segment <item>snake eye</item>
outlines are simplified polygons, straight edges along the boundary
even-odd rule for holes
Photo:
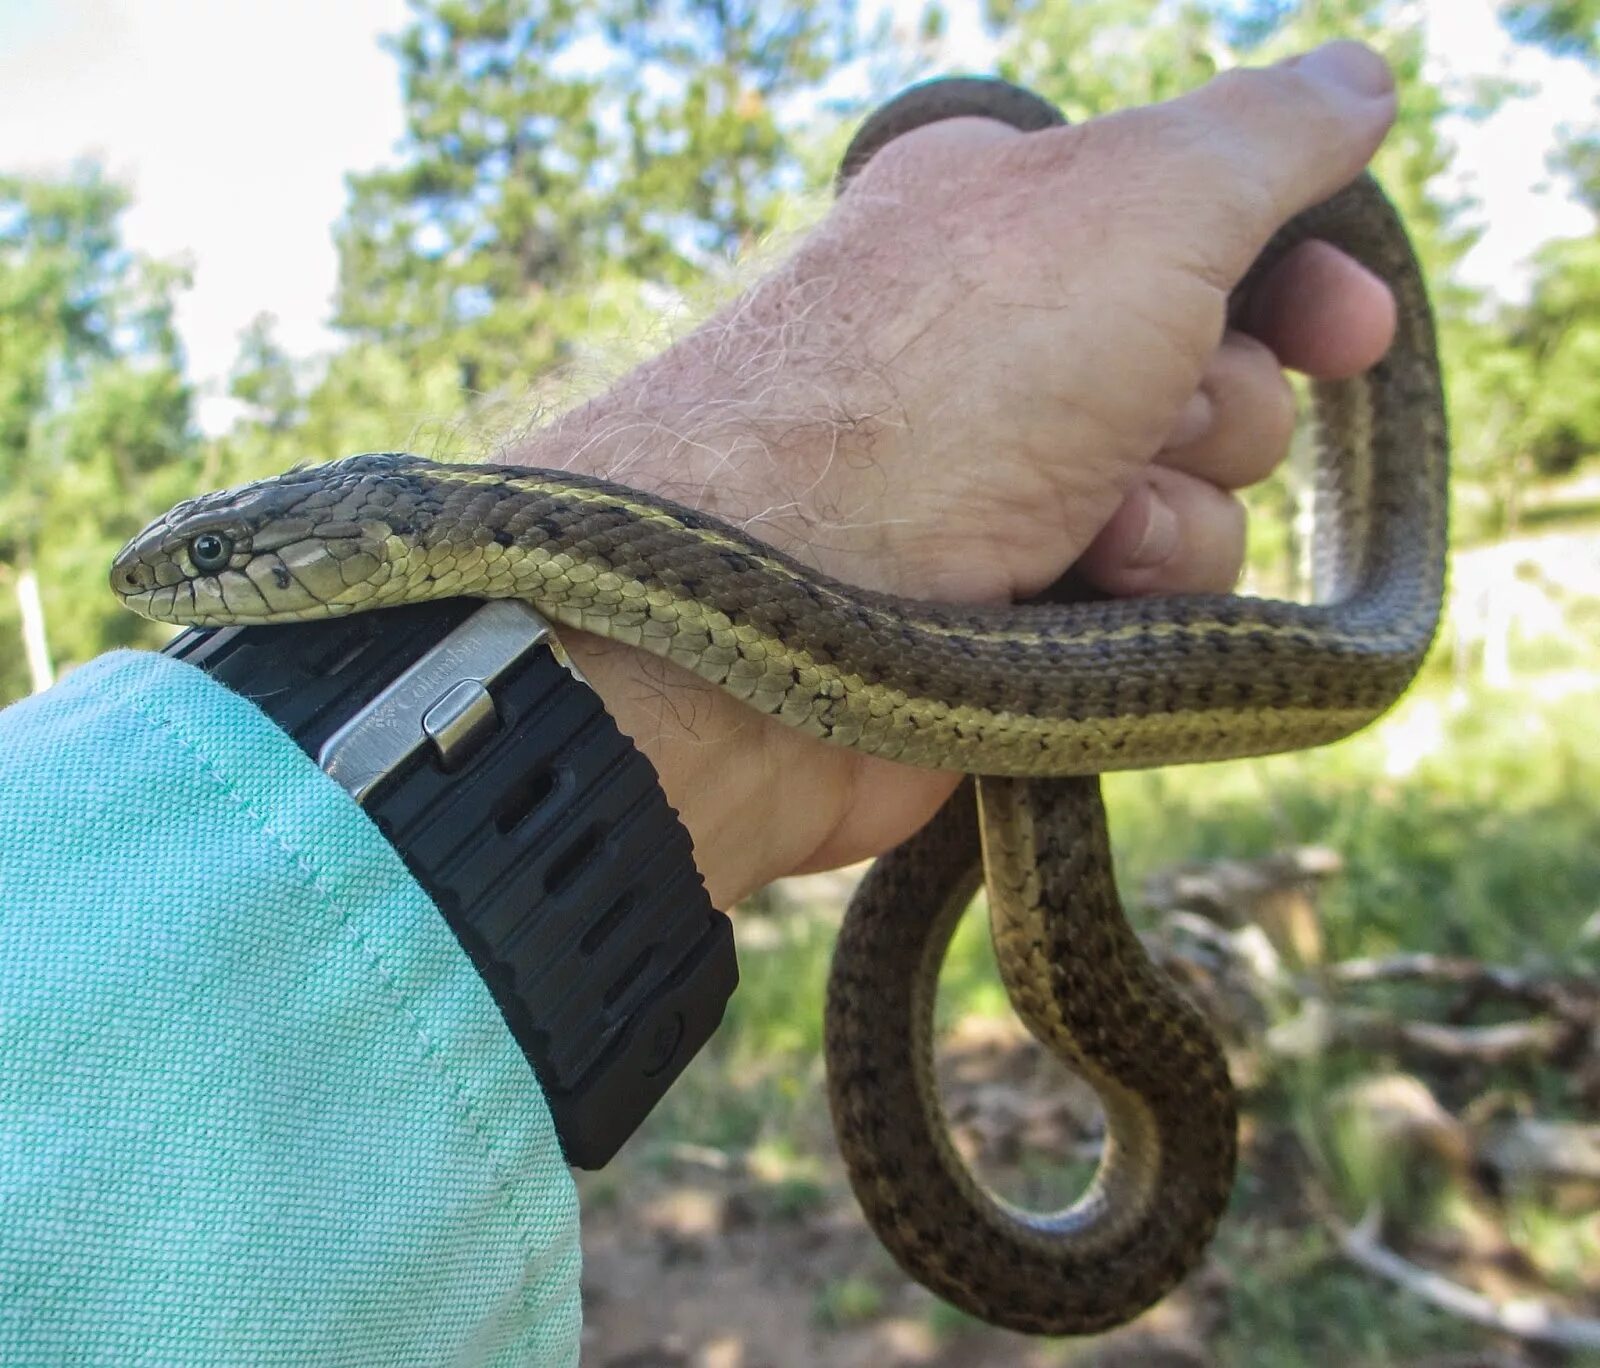
[[[203,573],[218,572],[227,566],[232,556],[234,548],[232,540],[223,534],[207,532],[197,535],[190,542],[188,547],[190,558],[196,568]]]

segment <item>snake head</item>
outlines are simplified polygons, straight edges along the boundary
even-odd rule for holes
[[[158,621],[201,627],[323,618],[398,598],[405,585],[403,567],[430,515],[405,472],[422,463],[415,457],[387,453],[355,457],[208,494],[181,503],[133,538],[113,560],[110,586],[130,609]]]

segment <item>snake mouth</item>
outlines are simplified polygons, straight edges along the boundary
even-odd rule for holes
[[[294,622],[343,616],[354,610],[352,605],[332,604],[300,611],[275,611],[268,609],[210,612],[189,606],[183,595],[171,589],[158,589],[120,595],[123,605],[145,619],[177,627],[216,628],[285,625]]]
[[[243,607],[238,610],[208,611],[191,604],[179,585],[173,589],[160,589],[122,596],[126,608],[150,620],[179,627],[213,628],[275,626],[344,616],[356,610],[356,605],[333,602],[301,608]]]
[[[157,614],[152,603],[155,589],[128,589],[119,584],[115,575],[112,586],[123,606],[142,617],[154,620],[163,620]]]
[[[113,578],[113,586],[123,606],[148,620],[179,627],[219,627],[267,621],[266,617],[258,613],[208,612],[195,604],[187,581],[174,585],[149,587],[132,590],[122,588]]]
[[[119,592],[123,606],[149,620],[177,627],[194,626],[224,626],[223,621],[211,615],[187,614],[178,612],[177,597],[171,587],[148,589],[136,592]]]

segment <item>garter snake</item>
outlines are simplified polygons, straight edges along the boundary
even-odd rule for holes
[[[1237,293],[1303,239],[1329,240],[1383,278],[1398,301],[1398,335],[1388,355],[1362,378],[1315,387],[1318,602],[1309,605],[1220,595],[972,608],[892,598],[829,580],[711,516],[595,478],[518,467],[438,464],[394,453],[359,456],[184,502],[143,532],[116,558],[111,584],[132,608],[156,619],[199,626],[306,619],[446,596],[524,597],[551,619],[664,655],[800,731],[883,757],[975,775],[923,831],[876,863],[845,916],[830,980],[826,1035],[831,1108],[854,1189],[876,1231],[911,1274],[974,1315],[1027,1332],[1082,1334],[1126,1320],[1162,1295],[1198,1260],[1229,1197],[1235,1163],[1235,1106],[1224,1058],[1207,1024],[1146,957],[1117,900],[1097,776],[1107,771],[1262,754],[1324,743],[1365,725],[1397,699],[1420,664],[1436,625],[1443,585],[1447,443],[1431,316],[1420,272],[1396,213],[1366,177],[1280,231]],[[1108,1121],[1104,1155],[1091,1189],[1065,1212],[1044,1216],[1011,1209],[972,1179],[946,1132],[932,1066],[932,1008],[940,965],[957,916],[985,876],[1000,970],[1014,1005],[1033,1033],[1097,1089]],[[956,80],[917,86],[873,115],[845,155],[842,185],[891,137],[936,119],[976,113],[1031,131],[1061,120],[1037,97],[997,82]]]

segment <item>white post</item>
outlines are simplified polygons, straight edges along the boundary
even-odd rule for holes
[[[54,681],[54,671],[50,655],[43,610],[36,573],[25,553],[20,560],[16,582],[16,590],[24,648],[33,692],[37,693],[50,687]]]

